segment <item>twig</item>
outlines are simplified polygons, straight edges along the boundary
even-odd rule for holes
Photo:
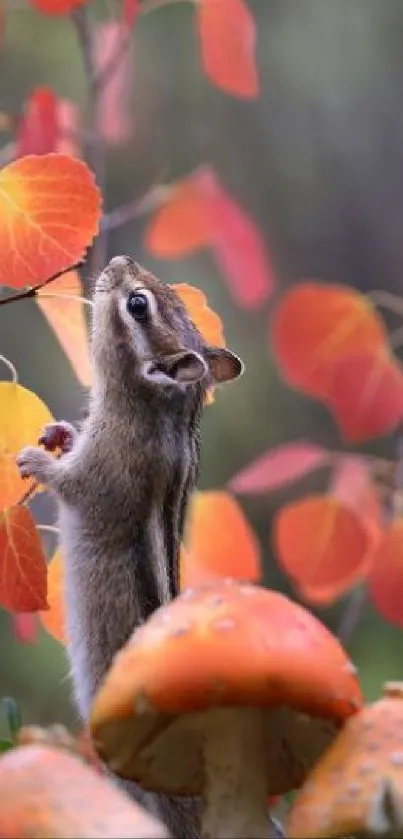
[[[77,270],[83,265],[83,260],[67,268],[60,271],[48,278],[43,282],[34,287],[30,287],[7,297],[0,299],[0,306],[8,304],[26,299],[35,297],[40,290],[49,284],[70,271]]]
[[[106,153],[104,141],[99,126],[99,95],[100,87],[94,57],[94,43],[87,13],[85,7],[79,7],[71,12],[71,18],[75,27],[78,41],[80,45],[85,73],[87,78],[90,113],[90,130],[92,137],[92,144],[86,143],[86,157],[89,164],[92,168],[98,185],[103,194],[105,187],[106,163]],[[106,261],[106,253],[107,237],[105,231],[101,226],[100,232],[94,242],[88,261],[90,274],[95,276],[99,273]]]
[[[353,591],[342,614],[337,632],[337,636],[344,646],[350,641],[353,634],[358,625],[367,601],[367,595],[366,586],[362,585],[361,587]]]
[[[128,223],[134,219],[157,208],[171,195],[172,189],[171,185],[157,184],[148,190],[146,194],[139,198],[122,205],[104,216],[101,222],[101,228],[106,231],[114,230]]]

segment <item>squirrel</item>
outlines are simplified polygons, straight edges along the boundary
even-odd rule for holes
[[[208,388],[237,378],[243,371],[243,362],[227,348],[207,346],[175,291],[127,256],[114,256],[97,278],[93,294],[91,344],[93,375],[88,414],[79,430],[64,421],[47,425],[39,441],[45,448],[29,446],[20,451],[16,461],[22,477],[31,477],[54,492],[58,500],[60,537],[65,566],[65,599],[67,647],[76,704],[85,723],[95,695],[116,653],[154,610],[179,594],[179,554],[188,503],[197,481],[200,455],[200,422]],[[165,822],[172,836],[199,837],[197,801],[169,798],[140,790],[133,781],[116,780],[127,792]],[[59,459],[49,453],[57,448],[62,449]]]

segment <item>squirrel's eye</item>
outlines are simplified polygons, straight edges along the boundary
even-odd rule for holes
[[[147,319],[149,315],[149,301],[147,295],[141,292],[131,292],[128,297],[127,302],[127,309],[130,315],[139,321],[143,321]]]

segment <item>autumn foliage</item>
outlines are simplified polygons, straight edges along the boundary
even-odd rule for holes
[[[403,630],[403,533],[401,432],[403,423],[403,369],[374,293],[364,294],[349,286],[308,276],[285,286],[276,273],[274,258],[256,218],[208,161],[148,189],[142,197],[131,197],[129,207],[110,208],[103,169],[90,149],[121,148],[131,140],[133,129],[127,107],[128,45],[139,20],[166,4],[139,0],[122,0],[114,19],[94,23],[87,0],[29,0],[37,16],[64,17],[81,33],[89,22],[94,25],[94,49],[84,57],[91,70],[92,94],[98,97],[92,123],[73,101],[62,98],[50,84],[31,89],[16,115],[1,114],[13,137],[11,159],[0,168],[0,320],[7,316],[7,306],[30,297],[43,330],[51,331],[84,393],[92,384],[92,365],[87,315],[91,306],[90,279],[100,268],[96,254],[105,252],[109,232],[127,221],[141,220],[144,251],[164,268],[204,253],[212,260],[230,305],[241,318],[264,323],[261,351],[295,400],[310,400],[326,411],[338,442],[332,449],[302,437],[273,446],[267,444],[250,456],[219,486],[201,488],[192,499],[180,557],[180,583],[183,590],[229,577],[261,583],[274,566],[302,602],[319,610],[361,590],[379,616]],[[38,523],[32,502],[45,489],[21,478],[14,459],[23,446],[37,444],[45,425],[54,419],[52,409],[35,390],[35,380],[22,383],[12,361],[0,354],[0,606],[10,614],[15,635],[23,643],[35,642],[39,626],[59,644],[67,643],[64,609],[64,561],[54,522]],[[256,22],[248,0],[200,0],[194,5],[192,37],[204,83],[215,87],[220,96],[237,98],[239,107],[260,96]],[[224,324],[202,290],[189,283],[171,283],[207,343],[226,346]],[[277,490],[289,495],[276,508],[260,540],[246,511],[254,502],[272,504]],[[375,440],[389,437],[397,453],[390,461],[368,453]],[[47,761],[59,763],[67,779],[72,761],[50,755]],[[317,480],[315,491],[302,492],[304,479]],[[51,551],[43,535],[46,527],[56,535]],[[15,758],[7,782],[12,789],[13,772],[21,771]],[[12,804],[5,824],[15,826]],[[47,792],[53,807],[56,794],[51,783]]]

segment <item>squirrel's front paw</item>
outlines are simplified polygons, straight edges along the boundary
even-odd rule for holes
[[[70,452],[73,446],[75,437],[77,432],[71,424],[65,421],[57,421],[47,424],[44,428],[41,436],[38,441],[39,444],[44,446],[47,451],[53,451],[59,447],[64,454]]]
[[[29,446],[21,450],[16,459],[16,461],[21,477],[24,478],[30,477],[34,479],[39,483],[47,483],[54,464],[53,458],[40,448]]]

